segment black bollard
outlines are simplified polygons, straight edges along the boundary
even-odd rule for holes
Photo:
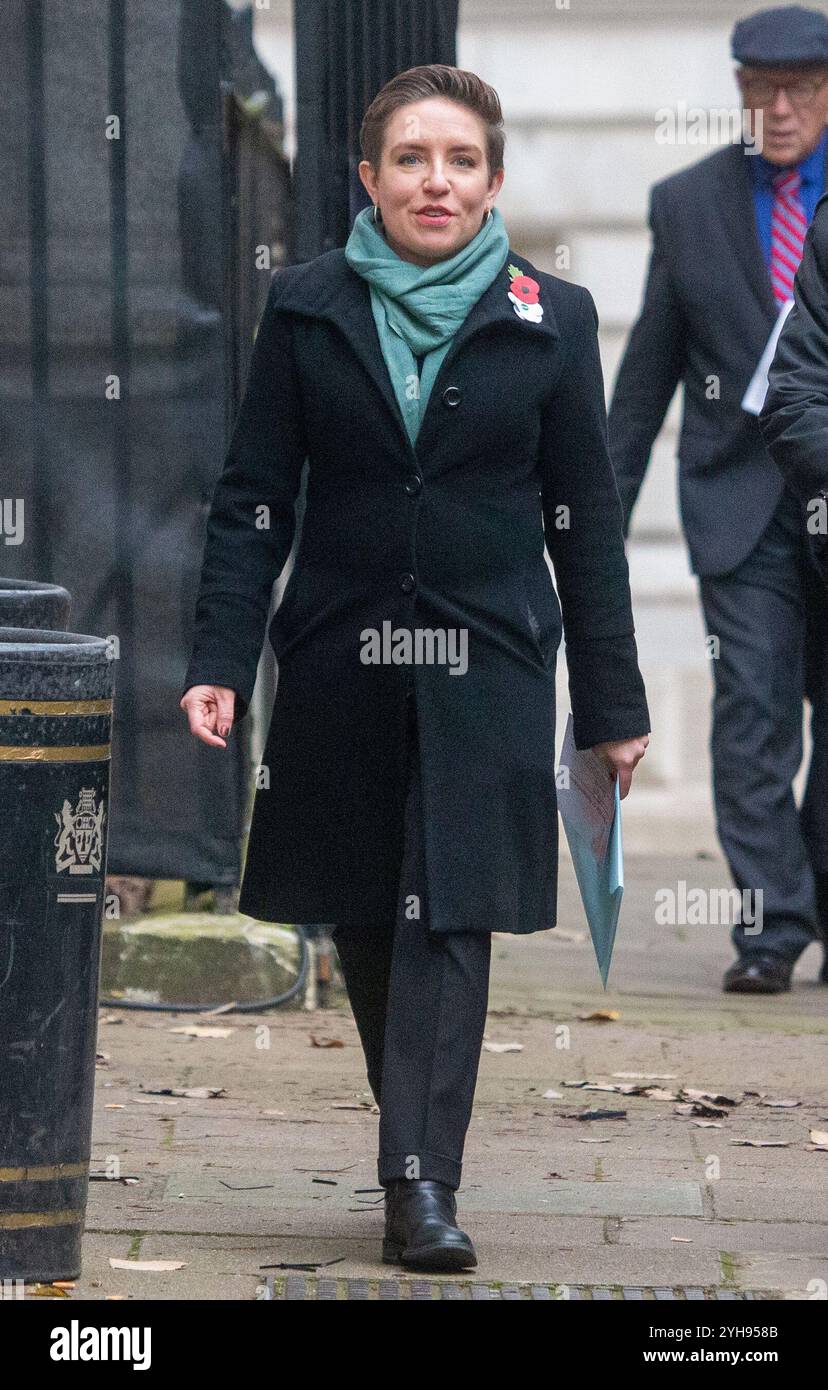
[[[114,665],[104,639],[67,632],[19,628],[0,630],[0,1278],[33,1282],[75,1278],[79,1273],[88,1185],[96,1053],[97,1009],[109,810],[109,778]]]
[[[0,628],[32,628],[54,630],[65,630],[69,617],[71,598],[68,590],[58,585],[37,581],[0,578]]]

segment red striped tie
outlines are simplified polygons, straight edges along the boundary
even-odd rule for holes
[[[778,174],[773,180],[775,196],[772,211],[771,244],[771,277],[774,296],[780,306],[787,300],[793,297],[794,278],[802,255],[807,223],[799,192],[801,181],[800,174],[796,170]]]

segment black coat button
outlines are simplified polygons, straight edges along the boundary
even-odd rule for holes
[[[405,480],[403,484],[405,492],[409,495],[414,496],[422,489],[422,477],[418,474],[410,474]]]
[[[402,591],[406,593],[410,593],[414,590],[416,583],[415,576],[410,573],[405,573],[399,577],[399,586]]]
[[[447,407],[452,408],[459,405],[461,398],[461,394],[460,390],[457,386],[451,385],[446,387],[442,394],[442,401]]]

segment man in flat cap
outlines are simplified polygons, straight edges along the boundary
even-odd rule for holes
[[[828,616],[828,194],[819,201],[808,233],[794,288],[794,306],[786,320],[769,373],[768,392],[759,420],[768,451],[802,503],[802,520],[816,566],[825,584],[824,611]],[[824,811],[828,817],[828,797]]]
[[[718,834],[736,886],[754,905],[755,923],[738,921],[731,934],[738,956],[724,976],[725,991],[775,993],[789,989],[794,961],[815,938],[828,939],[828,833],[820,810],[828,796],[828,646],[816,652],[823,597],[801,521],[801,503],[767,452],[756,415],[742,405],[781,310],[789,302],[808,224],[828,181],[828,18],[817,10],[787,5],[754,14],[736,24],[731,40],[737,79],[760,151],[744,140],[653,186],[650,207],[652,251],[643,305],[620,365],[609,417],[610,443],[627,524],[647,468],[651,450],[677,385],[684,386],[684,408],[679,449],[679,485],[683,527],[700,592],[714,672],[712,759]],[[802,758],[803,697],[811,699],[814,749],[801,813],[791,787]]]

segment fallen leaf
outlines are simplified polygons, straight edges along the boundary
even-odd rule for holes
[[[141,1088],[147,1096],[167,1096],[204,1099],[222,1098],[228,1093],[224,1087],[204,1087],[182,1088],[169,1087],[159,1088],[145,1088]]]
[[[357,1163],[352,1163],[340,1168],[326,1169],[312,1168],[294,1167],[293,1171],[304,1173],[325,1174],[340,1174],[348,1172],[357,1166]],[[385,1189],[381,1187],[379,1188],[355,1189],[355,1193],[362,1193],[366,1192],[373,1193],[377,1192],[384,1193]]]
[[[287,1269],[312,1271],[318,1268],[324,1268],[344,1261],[347,1256],[342,1256],[327,1260],[310,1261],[293,1263],[285,1262],[281,1262],[277,1264],[269,1264],[257,1266],[261,1269]]]
[[[727,1117],[729,1111],[699,1102],[677,1104],[674,1108],[674,1113],[680,1115],[691,1115],[718,1119]]]
[[[163,1272],[177,1270],[186,1266],[187,1262],[170,1260],[138,1261],[123,1259],[109,1258],[109,1264],[111,1268],[144,1272]]]
[[[741,1102],[720,1094],[691,1088],[681,1087],[680,1094],[683,1099],[704,1102],[717,1106],[735,1106]]]
[[[341,1048],[345,1046],[344,1042],[340,1039],[336,1038],[320,1038],[313,1034],[309,1034],[312,1047],[323,1048]]]
[[[608,1083],[603,1083],[584,1081],[577,1082],[563,1082],[564,1085],[571,1088],[577,1088],[590,1091],[595,1091],[630,1094],[636,1089],[632,1084]]]
[[[182,1034],[194,1037],[205,1038],[228,1038],[236,1029],[232,1027],[226,1028],[210,1027],[199,1025],[182,1025],[168,1029],[172,1033]]]
[[[744,1138],[731,1138],[729,1141],[731,1145],[754,1147],[786,1147],[790,1146],[791,1141],[781,1140],[771,1140]]]
[[[696,1127],[707,1128],[723,1128],[720,1122],[715,1120],[699,1119],[694,1119],[693,1123]]]
[[[628,1113],[624,1110],[595,1110],[582,1112],[575,1117],[581,1121],[604,1120],[613,1120],[626,1119]]]
[[[612,1074],[615,1078],[634,1080],[656,1080],[677,1079],[677,1074],[667,1074],[627,1072],[617,1072]]]
[[[798,1099],[783,1099],[775,1100],[762,1097],[757,1102],[759,1105],[770,1108],[794,1108],[799,1106],[803,1103]]]
[[[639,1095],[649,1099],[672,1101],[678,1098],[676,1093],[640,1084],[629,1083],[619,1083],[579,1081],[562,1083],[567,1087],[576,1088],[592,1091],[599,1091],[629,1095]]]
[[[603,1009],[593,1011],[587,1014],[576,1015],[580,1021],[590,1021],[603,1022],[616,1021],[620,1016],[620,1012],[616,1010]]]
[[[517,1052],[523,1050],[524,1045],[516,1042],[502,1043],[484,1041],[482,1045],[484,1050],[499,1054],[513,1052]]]

